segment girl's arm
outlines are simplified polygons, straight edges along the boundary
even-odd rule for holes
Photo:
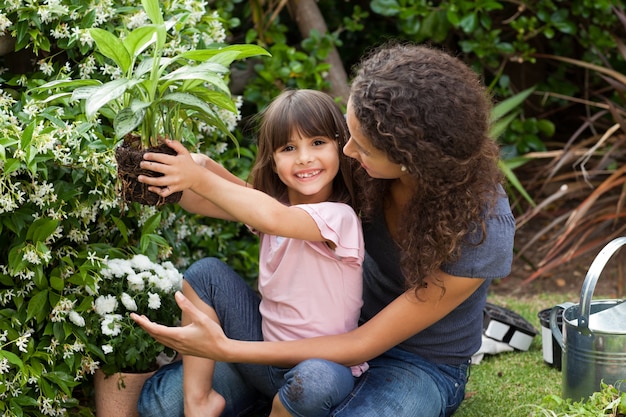
[[[183,195],[179,203],[179,205],[189,212],[215,218],[232,220],[229,215],[210,201],[204,198],[191,190],[183,190]],[[233,174],[221,165],[206,155],[194,153],[191,156],[195,163],[223,178],[233,183],[245,187],[249,186],[246,182]]]
[[[243,222],[261,233],[294,238],[310,241],[324,241],[319,229],[312,217],[302,209],[286,206],[261,191],[245,187],[208,170],[194,162],[192,156],[179,142],[168,141],[169,146],[177,152],[177,156],[155,153],[146,153],[140,167],[164,174],[160,177],[139,176],[139,181],[151,185],[150,190],[164,197],[178,191],[191,190],[198,196],[209,201],[222,211],[221,218]],[[202,214],[202,202],[197,196],[189,195],[183,204]]]
[[[484,280],[458,277],[438,272],[441,281],[436,282],[430,278],[428,287],[420,290],[418,299],[413,290],[409,290],[397,298],[374,317],[363,325],[352,331],[345,334],[282,342],[250,342],[227,339],[220,326],[197,309],[180,292],[176,295],[178,304],[190,320],[190,324],[183,327],[167,327],[150,322],[147,318],[133,314],[132,318],[152,336],[157,340],[181,353],[205,357],[224,362],[253,363],[290,367],[306,359],[322,358],[349,366],[361,363],[377,356],[440,320],[464,301],[481,285]],[[445,285],[446,291],[442,294],[440,284]]]

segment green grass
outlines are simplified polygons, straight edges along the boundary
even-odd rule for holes
[[[519,314],[529,321],[538,331],[528,351],[520,351],[501,353],[497,355],[486,355],[480,364],[471,366],[471,372],[466,391],[466,399],[454,415],[456,417],[528,417],[530,413],[530,405],[540,405],[546,395],[561,395],[561,372],[543,362],[542,349],[541,326],[537,315],[540,311],[565,301],[578,302],[578,294],[543,294],[530,298],[505,297],[492,295],[488,298],[489,302],[509,309]]]

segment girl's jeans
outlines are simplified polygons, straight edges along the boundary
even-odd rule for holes
[[[305,361],[290,370],[260,365],[216,363],[212,387],[226,399],[226,408],[222,416],[230,417],[243,416],[268,403],[278,390],[281,401],[292,414],[298,416],[378,417],[383,416],[412,417],[449,417],[458,407],[463,399],[469,363],[456,366],[435,364],[417,355],[394,347],[384,354],[367,362],[370,368],[360,378],[354,379],[349,368],[324,360],[314,359]],[[208,258],[194,263],[185,274],[185,278],[204,301],[215,309],[227,336],[241,340],[262,340],[260,316],[258,312],[259,297],[238,275],[219,260]],[[183,417],[182,366],[180,361],[162,368],[145,383],[138,404],[141,417]]]
[[[226,398],[227,407],[223,415],[232,416],[243,415],[260,403],[267,402],[278,392],[282,402],[292,415],[306,417],[326,417],[332,407],[340,403],[352,390],[355,380],[349,367],[317,359],[311,359],[291,368],[281,368],[262,365],[217,363],[212,387]],[[227,336],[239,340],[262,340],[261,319],[259,312],[259,296],[246,284],[244,280],[225,264],[214,258],[206,258],[193,264],[185,273],[185,279],[204,302],[213,307]],[[182,368],[180,363],[175,363],[160,371],[147,381],[140,398],[139,407],[142,416],[183,416],[182,379]],[[304,386],[300,384],[301,380],[315,382]],[[315,379],[319,375],[323,375],[323,379]]]

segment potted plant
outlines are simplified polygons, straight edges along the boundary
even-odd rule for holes
[[[199,122],[211,126],[236,141],[215,110],[224,109],[237,113],[226,79],[230,65],[233,61],[259,55],[270,55],[265,49],[255,45],[234,45],[187,51],[169,57],[166,45],[166,38],[169,30],[176,26],[176,18],[165,22],[158,0],[142,0],[142,6],[152,23],[136,28],[120,37],[101,28],[93,28],[89,30],[98,51],[107,59],[114,63],[121,76],[106,82],[94,79],[80,80],[56,80],[45,84],[38,88],[47,90],[58,89],[63,92],[48,97],[46,102],[71,94],[72,100],[83,100],[85,116],[92,121],[98,113],[111,118],[116,138],[124,141],[116,150],[118,177],[122,200],[128,202],[135,201],[145,204],[158,206],[168,202],[178,202],[181,192],[164,199],[146,190],[147,186],[136,181],[138,174],[157,175],[151,171],[141,170],[139,164],[145,152],[173,152],[162,142],[164,138],[195,141]]]
[[[156,341],[130,319],[129,314],[135,312],[146,315],[153,320],[171,326],[179,323],[180,311],[174,299],[174,292],[181,289],[182,275],[171,262],[157,263],[151,261],[147,256],[138,254],[128,259],[120,258],[107,259],[103,261],[92,297],[93,303],[89,313],[83,315],[85,330],[89,335],[90,349],[98,353],[103,362],[95,373],[94,382],[98,416],[118,416],[135,415],[136,403],[142,383],[158,368],[160,358],[167,361],[174,356],[175,352]]]

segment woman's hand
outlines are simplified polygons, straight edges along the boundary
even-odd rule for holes
[[[177,292],[175,296],[177,303],[189,319],[190,324],[179,327],[169,327],[152,322],[146,316],[131,313],[131,318],[156,340],[164,345],[169,347],[184,355],[190,355],[208,358],[221,361],[229,361],[226,356],[228,340],[220,326],[209,317],[193,305],[181,292]]]
[[[155,178],[143,175],[138,176],[138,181],[150,185],[149,190],[163,197],[166,197],[176,192],[191,189],[195,186],[197,181],[205,170],[204,163],[200,164],[195,160],[200,160],[199,156],[194,157],[180,142],[168,140],[166,142],[169,147],[176,151],[177,155],[171,155],[160,153],[155,153],[149,152],[144,154],[144,160],[140,164],[141,168],[156,172],[163,175]]]

